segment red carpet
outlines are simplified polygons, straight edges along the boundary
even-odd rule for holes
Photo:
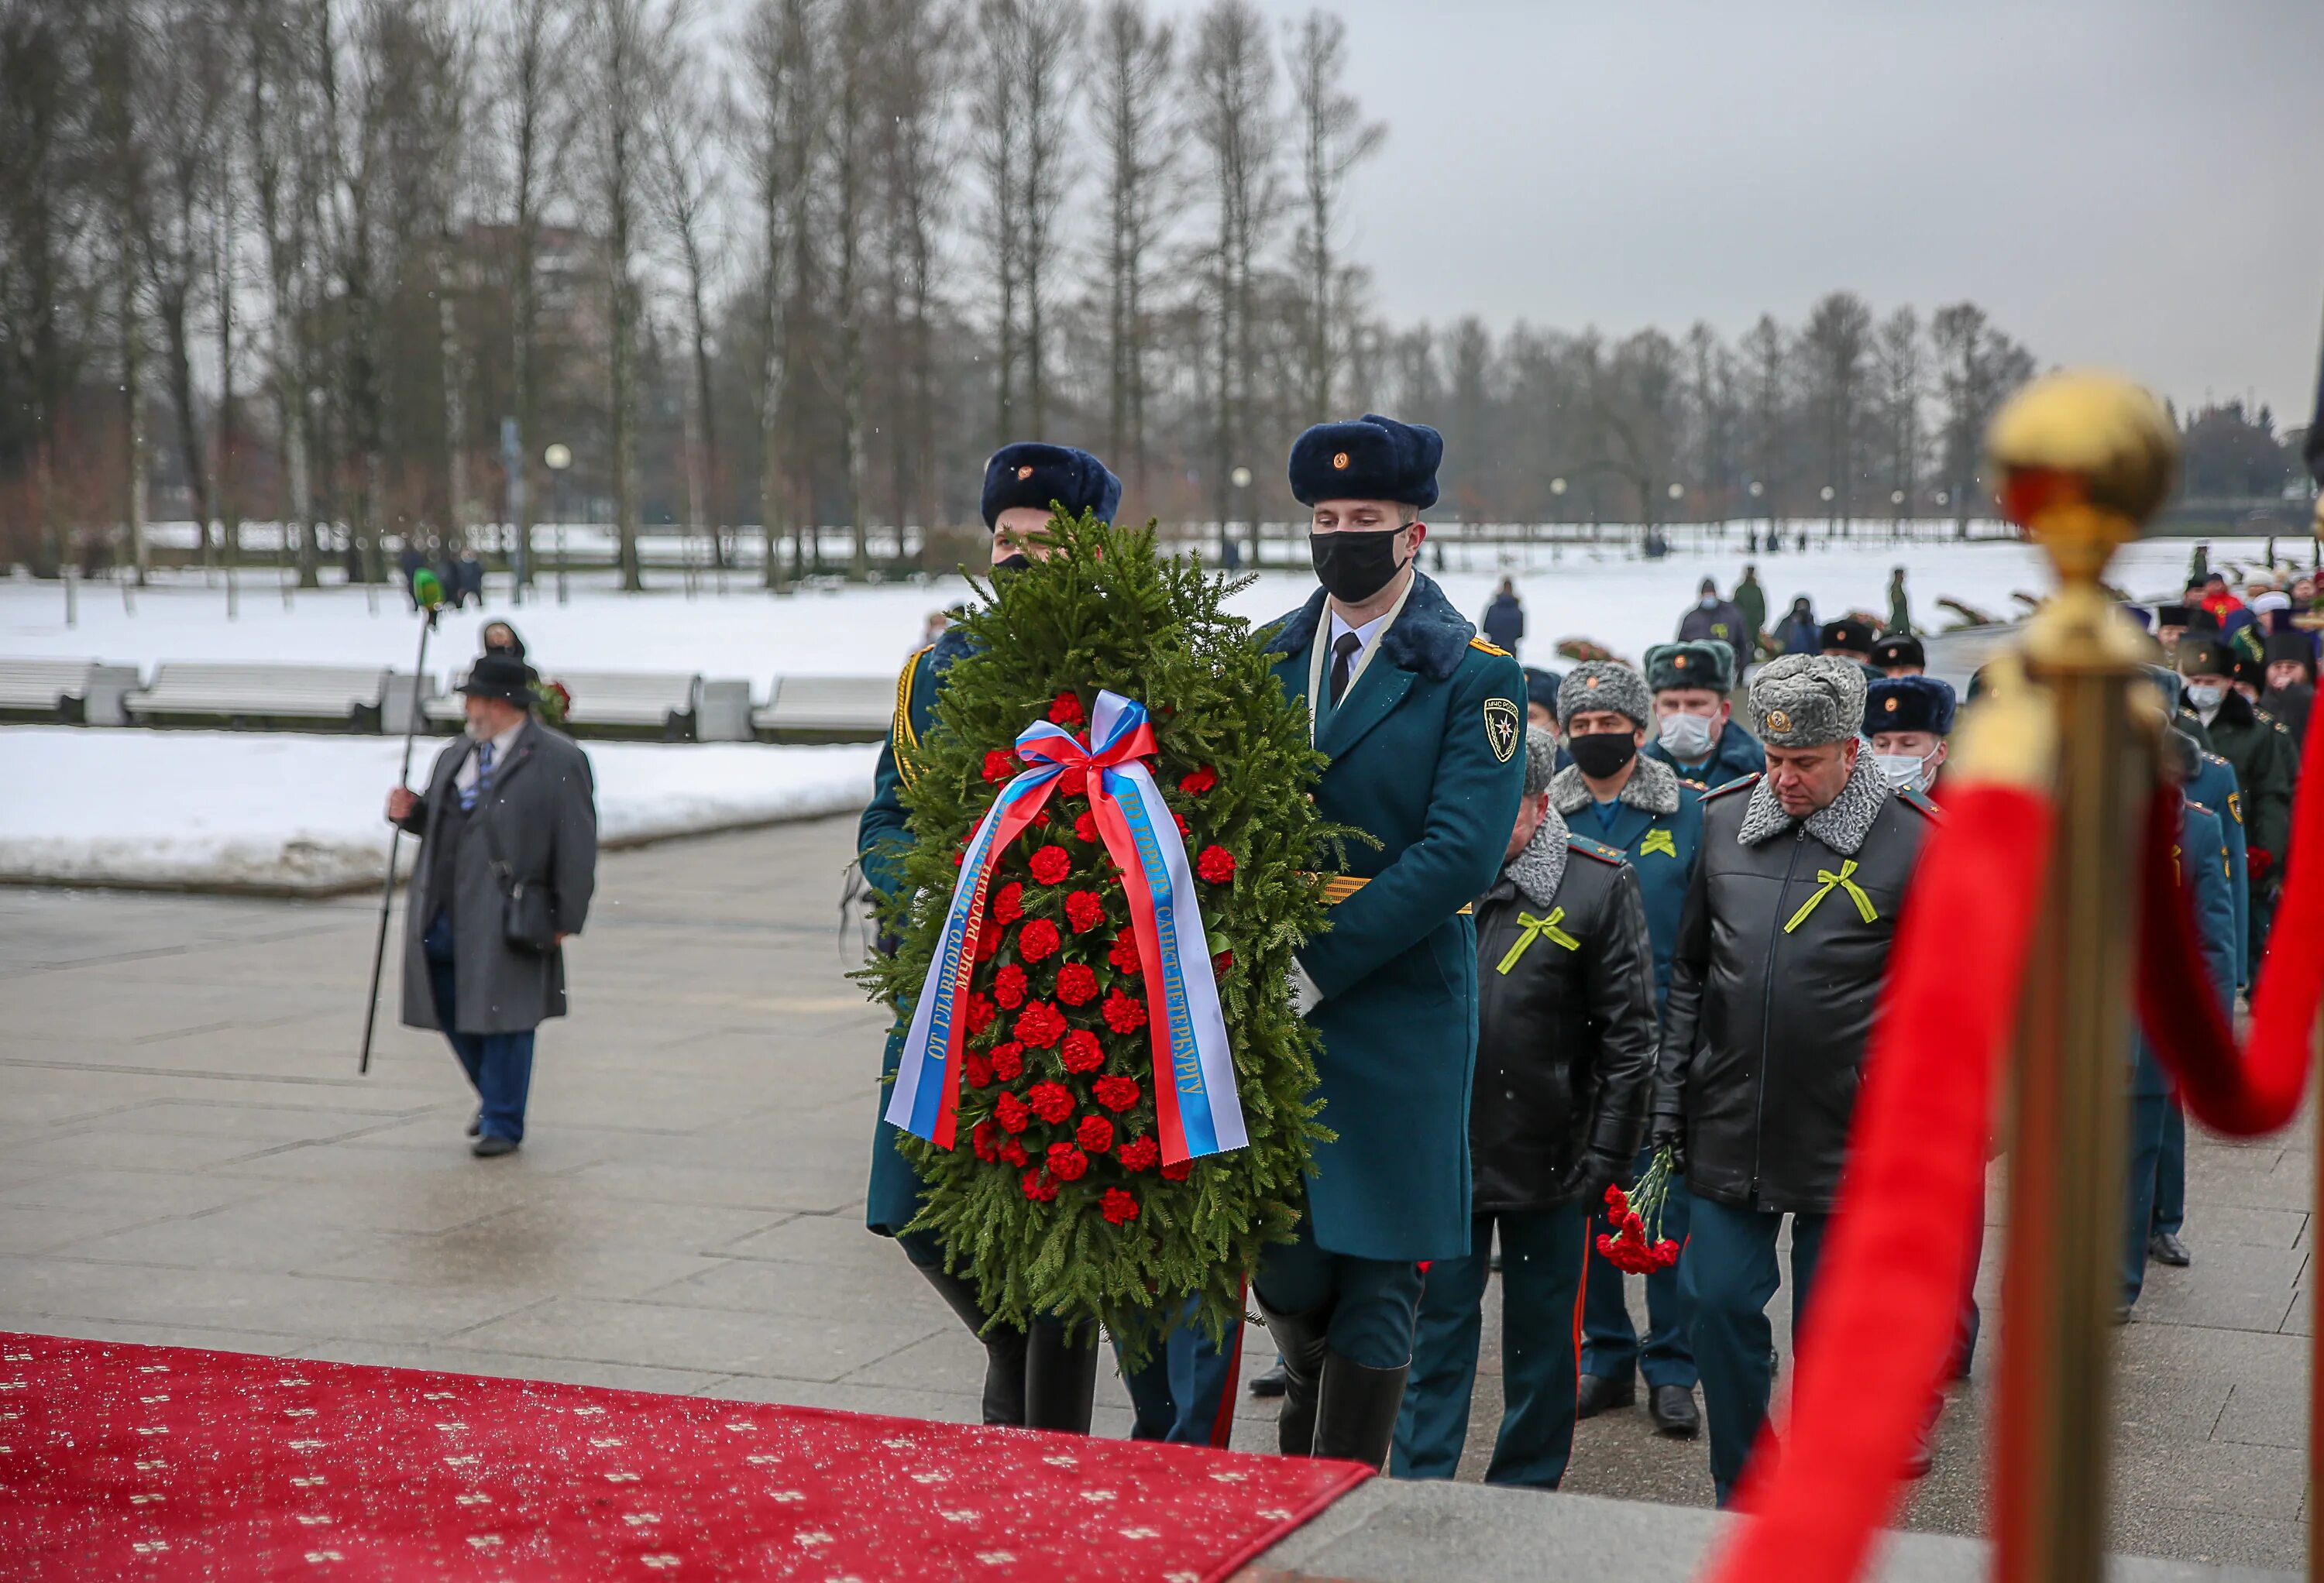
[[[1369,1476],[1357,1466],[550,1384],[0,1332],[0,1573],[11,1579],[627,1579],[730,1578],[841,1580],[1062,1578],[1203,1583],[1223,1578]]]

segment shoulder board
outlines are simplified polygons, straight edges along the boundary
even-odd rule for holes
[[[1757,785],[1763,777],[1756,772],[1706,792],[1702,800],[1706,805],[1711,802],[1748,789]]]
[[[2216,816],[2215,812],[2206,805],[2191,798],[2182,798],[2182,807],[2192,811]]]
[[[2278,732],[2289,738],[2292,734],[2288,727],[2282,722],[2271,717],[2266,717],[2269,724]]]
[[[1904,789],[1893,793],[1898,800],[1924,815],[1932,819],[1941,817],[1941,811],[1936,805],[1923,793],[1916,790]]]
[[[1628,861],[1626,853],[1592,840],[1569,832],[1568,843],[1570,850],[1583,856],[1591,857],[1612,866],[1620,867]]]
[[[1469,647],[1490,655],[1500,657],[1510,657],[1508,651],[1499,647],[1480,636],[1474,636],[1470,639]]]
[[[1709,796],[1712,789],[1707,783],[1682,776],[1678,778],[1680,785],[1683,787],[1690,789],[1702,796]]]
[[[2200,760],[2210,764],[2232,768],[2232,765],[2225,758],[2209,751],[2199,748],[2198,751]]]

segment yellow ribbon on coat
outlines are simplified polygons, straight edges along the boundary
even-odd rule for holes
[[[1545,934],[1554,943],[1570,951],[1577,951],[1581,945],[1579,940],[1557,927],[1564,916],[1564,909],[1561,907],[1553,909],[1546,917],[1538,917],[1522,911],[1517,914],[1517,920],[1524,932],[1498,964],[1497,971],[1504,976],[1509,973],[1526,951],[1536,940]]]
[[[1851,859],[1845,860],[1838,875],[1823,869],[1818,871],[1819,888],[1784,925],[1784,934],[1793,933],[1806,921],[1824,897],[1836,888],[1844,889],[1855,905],[1862,920],[1868,924],[1877,921],[1878,916],[1870,897],[1852,879],[1859,865]]]

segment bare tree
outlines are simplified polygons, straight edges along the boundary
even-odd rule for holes
[[[1256,355],[1255,317],[1259,261],[1279,212],[1281,122],[1273,101],[1275,77],[1262,18],[1250,0],[1213,0],[1199,18],[1190,71],[1194,134],[1206,156],[1216,228],[1208,281],[1215,362],[1212,424],[1212,488],[1222,559],[1231,540],[1236,446],[1250,428]]]
[[[1782,492],[1789,474],[1786,463],[1790,414],[1787,337],[1771,316],[1763,314],[1739,345],[1744,368],[1747,428],[1753,484],[1763,500],[1771,544],[1782,514]]]
[[[1829,511],[1844,534],[1852,520],[1854,490],[1857,480],[1857,445],[1873,321],[1868,307],[1852,292],[1830,292],[1814,305],[1803,332],[1801,350],[1805,362],[1809,392],[1821,441],[1823,488],[1831,490]]]
[[[869,576],[869,552],[865,495],[867,430],[863,315],[868,274],[866,253],[872,198],[872,140],[879,66],[871,7],[843,5],[825,14],[830,28],[824,81],[826,113],[824,124],[832,255],[830,307],[839,362],[835,379],[827,370],[825,383],[834,390],[840,425],[840,451],[850,536],[851,577],[860,581]]]
[[[1895,532],[1913,513],[1922,440],[1921,404],[1924,392],[1925,374],[1920,320],[1909,306],[1896,308],[1879,327],[1876,359],[1879,385],[1877,409]]]
[[[940,244],[954,142],[948,134],[958,15],[944,0],[881,0],[878,28],[882,57],[878,81],[876,159],[891,363],[891,458],[896,526],[916,520],[923,527],[923,557],[930,552],[937,509],[935,484],[937,414],[935,316]]]
[[[736,117],[737,142],[758,210],[761,258],[758,402],[761,456],[759,488],[766,586],[779,593],[789,585],[778,541],[788,494],[784,421],[788,413],[794,327],[798,319],[811,236],[811,180],[819,115],[817,0],[759,0],[743,34],[745,97]]]
[[[1345,304],[1340,290],[1345,268],[1335,246],[1341,194],[1352,168],[1377,152],[1387,136],[1386,124],[1363,119],[1360,100],[1342,87],[1347,61],[1346,24],[1340,17],[1317,9],[1286,28],[1293,111],[1300,146],[1300,222],[1293,250],[1301,298],[1301,393],[1310,418],[1320,422],[1333,415],[1333,378],[1344,357]]]
[[[1085,20],[1082,0],[982,0],[978,14],[979,71],[993,88],[988,114],[982,117],[976,152],[988,196],[984,224],[992,252],[997,294],[997,437],[1001,443],[1019,436],[1019,373],[1023,372],[1024,400],[1032,433],[1045,428],[1049,397],[1045,315],[1051,269],[1051,229],[1071,179],[1066,147],[1071,115],[1071,68]]]
[[[143,263],[139,243],[147,227],[148,148],[139,116],[138,78],[154,67],[145,14],[139,0],[110,0],[94,20],[90,71],[92,132],[95,154],[102,172],[103,207],[111,232],[112,315],[117,340],[122,420],[123,537],[132,577],[143,586],[151,571],[147,524]]]
[[[1175,26],[1150,19],[1142,0],[1111,0],[1099,12],[1093,38],[1091,107],[1106,231],[1102,258],[1108,356],[1108,454],[1115,467],[1125,470],[1142,497],[1147,488],[1148,446],[1147,419],[1151,334],[1149,300],[1158,272],[1156,255],[1172,214],[1184,143],[1184,123],[1175,115]]]
[[[1650,533],[1659,519],[1665,489],[1675,472],[1676,442],[1680,419],[1680,357],[1677,346],[1658,330],[1639,331],[1618,346],[1610,359],[1593,364],[1589,390],[1592,417],[1606,442],[1604,467],[1628,482],[1636,492],[1642,527]]]
[[[1984,430],[2003,399],[2034,373],[2034,360],[2028,353],[1990,325],[1985,313],[1972,303],[1963,302],[1939,308],[1932,318],[1931,335],[1939,363],[1939,391],[1943,410],[1942,444],[1947,493],[1954,510],[1957,537],[1966,537],[1973,507],[1984,505],[1987,495],[1982,471]]]
[[[712,337],[708,305],[724,249],[720,227],[725,169],[720,146],[721,131],[731,116],[725,89],[699,52],[679,36],[672,36],[669,58],[655,76],[648,132],[651,153],[647,188],[654,214],[680,275],[692,377],[689,400],[697,443],[682,460],[690,525],[709,533],[715,565],[724,569],[728,557],[712,364]]]
[[[1706,492],[1705,510],[1710,518],[1723,524],[1733,512],[1738,418],[1734,357],[1708,324],[1699,321],[1689,330],[1685,343],[1694,463],[1700,487]]]

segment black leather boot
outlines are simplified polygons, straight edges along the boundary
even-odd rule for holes
[[[1306,1456],[1313,1454],[1320,1377],[1324,1360],[1331,1309],[1324,1307],[1296,1313],[1282,1313],[1268,1306],[1254,1286],[1252,1293],[1266,1320],[1285,1377],[1285,1389],[1278,1421],[1278,1445],[1282,1455]]]
[[[988,1425],[1020,1426],[1026,1422],[1027,1376],[1027,1339],[1025,1331],[1009,1326],[998,1326],[978,1336],[988,1356],[982,1406],[982,1422]],[[937,1265],[914,1264],[973,1334],[982,1330],[988,1317],[979,1302],[973,1282]]]
[[[1313,1456],[1355,1461],[1377,1470],[1388,1457],[1406,1385],[1410,1365],[1391,1368],[1376,1368],[1356,1364],[1336,1353],[1327,1353],[1323,1364],[1313,1440]]]
[[[1051,1321],[1034,1324],[1027,1338],[1024,1376],[1025,1427],[1086,1435],[1092,1423],[1099,1338],[1094,1324],[1084,1324],[1069,1332],[1066,1327]]]

